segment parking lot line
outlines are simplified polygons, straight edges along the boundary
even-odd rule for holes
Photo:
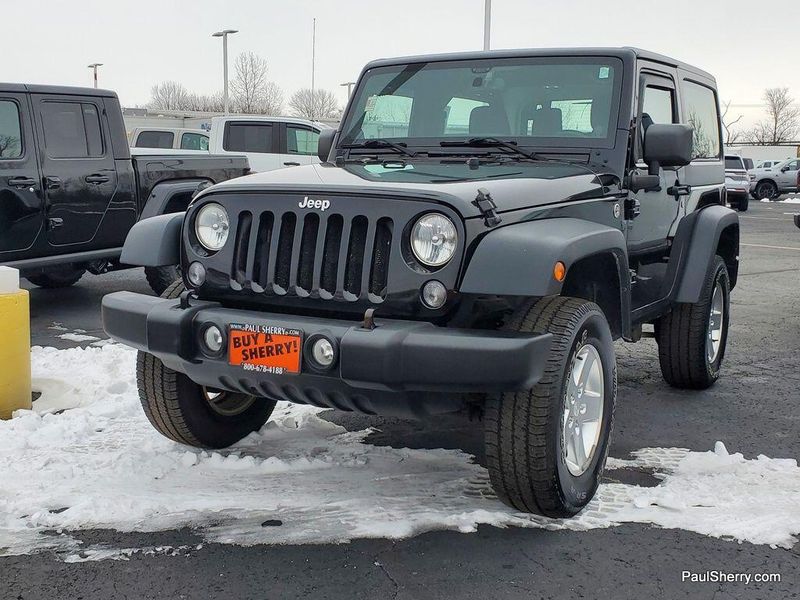
[[[754,247],[770,249],[789,250],[800,251],[800,247],[791,247],[779,246],[756,244],[752,244],[742,243],[741,246]]]

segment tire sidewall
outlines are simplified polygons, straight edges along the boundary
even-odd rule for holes
[[[598,309],[588,314],[576,329],[563,365],[560,390],[558,397],[558,418],[553,420],[553,425],[556,429],[554,437],[557,474],[564,504],[577,513],[581,509],[591,500],[599,484],[609,449],[609,445],[613,420],[613,410],[616,394],[616,364],[612,338],[607,322],[602,312]],[[580,349],[587,344],[593,345],[598,352],[603,371],[604,385],[604,400],[601,430],[597,448],[589,466],[583,474],[576,476],[569,472],[564,455],[563,416],[567,400],[568,377],[572,363]]]
[[[724,262],[718,258],[715,262],[715,267],[712,274],[707,292],[707,297],[705,323],[705,327],[704,332],[707,337],[714,290],[717,286],[721,287],[723,294],[723,323],[720,349],[714,361],[710,363],[705,353],[705,362],[708,375],[712,380],[716,380],[719,376],[721,365],[724,359],[727,344],[728,332],[730,317],[730,290],[729,277]]]
[[[215,411],[206,400],[201,386],[195,383],[182,373],[177,373],[177,397],[179,406],[184,419],[191,432],[203,446],[213,448],[225,448],[235,443],[261,427],[269,417],[275,405],[275,401],[264,398],[257,398],[247,409],[236,415],[224,415]]]

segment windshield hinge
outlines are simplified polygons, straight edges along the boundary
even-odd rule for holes
[[[493,201],[490,192],[484,188],[479,188],[475,200],[471,203],[476,206],[484,219],[485,225],[488,227],[493,227],[501,223],[502,219],[496,212],[497,207]]]

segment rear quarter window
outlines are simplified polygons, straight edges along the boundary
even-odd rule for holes
[[[223,149],[227,151],[249,152],[260,153],[274,153],[274,129],[272,125],[267,123],[240,123],[232,122],[226,124],[223,142]]]
[[[684,116],[685,122],[693,127],[693,159],[711,159],[720,157],[721,145],[718,105],[715,92],[711,88],[685,79],[682,83],[683,94]]]
[[[22,141],[19,110],[15,102],[8,100],[0,100],[0,160],[18,158],[22,156]]]
[[[153,148],[168,149],[173,148],[174,138],[174,133],[167,131],[141,131],[137,137],[135,146],[145,148]]]

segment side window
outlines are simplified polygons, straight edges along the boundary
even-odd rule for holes
[[[16,103],[9,100],[0,100],[0,160],[18,158],[22,156],[22,142],[19,111]]]
[[[174,133],[169,131],[140,131],[137,137],[135,146],[143,148],[155,148],[168,149],[173,148],[174,140]]]
[[[273,125],[265,123],[244,123],[228,122],[226,128],[223,143],[224,150],[231,151],[263,153],[273,153]]]
[[[367,98],[362,128],[364,139],[387,137],[408,137],[413,102],[413,98],[395,95],[377,96]]]
[[[788,169],[791,171],[795,171],[799,169],[800,167],[800,161],[796,160],[793,161],[787,164]]]
[[[93,104],[73,102],[47,101],[42,103],[42,112],[45,143],[47,154],[52,158],[79,158],[98,157],[103,155],[103,145],[101,129],[97,108]]]
[[[199,150],[208,151],[208,136],[196,133],[183,133],[181,140],[181,149],[192,150]]]
[[[694,128],[693,141],[693,158],[718,158],[720,154],[720,133],[718,107],[715,93],[712,89],[693,82],[683,80],[683,94],[686,120]]]
[[[319,136],[318,132],[303,128],[287,125],[287,154],[310,155],[316,155],[318,146]]]
[[[479,107],[490,106],[486,102],[470,99],[454,97],[448,103],[445,108],[445,118],[444,135],[468,135],[471,116],[474,109]]]
[[[646,114],[650,119],[650,123],[663,124],[669,124],[675,122],[674,99],[674,90],[666,88],[652,86],[648,85],[645,89],[643,98],[642,109],[643,122],[644,124]]]

